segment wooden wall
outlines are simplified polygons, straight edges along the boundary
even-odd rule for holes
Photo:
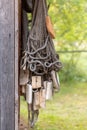
[[[18,52],[19,36],[18,11],[18,1],[20,0],[0,0],[0,130],[18,130]]]
[[[20,0],[15,0],[15,130],[18,130],[19,122],[18,123],[19,119],[18,121],[19,115],[18,117],[19,113],[19,98],[18,93],[19,95],[18,91],[19,91],[18,85],[19,87],[19,36],[20,38],[19,32],[20,34],[19,22],[22,22],[20,21],[19,20],[20,3]]]

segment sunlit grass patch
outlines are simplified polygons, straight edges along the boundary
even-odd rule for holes
[[[51,101],[47,102],[46,107],[47,108],[43,110],[42,108],[40,111],[40,113],[38,121],[34,129],[35,130],[87,130],[87,83],[72,83],[70,84],[63,84],[61,85],[61,89],[59,93],[56,93]],[[26,102],[25,104],[22,97],[21,105],[22,109],[21,110],[21,114],[25,121],[27,120],[27,109]]]

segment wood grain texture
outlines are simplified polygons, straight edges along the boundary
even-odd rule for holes
[[[18,13],[19,25],[18,23],[19,31],[19,47],[18,51],[19,55],[19,64],[20,64],[21,50],[21,20],[22,18],[21,17],[22,13],[21,15],[22,2],[21,0],[18,0]],[[18,123],[20,123],[20,85],[18,88],[19,95],[18,100],[19,98],[18,102],[19,106],[18,107]],[[19,78],[20,76],[20,72],[19,73]],[[20,69],[18,70],[20,71]]]
[[[15,108],[15,68],[14,70],[15,66],[15,36],[14,32],[15,28],[14,19],[15,19],[14,12],[14,0],[0,0],[0,130],[15,130],[15,112],[14,114]]]
[[[19,97],[18,94],[19,96],[18,92],[19,80],[19,50],[18,52],[19,48],[19,14],[18,16],[19,10],[19,0],[15,0],[15,130],[18,130],[18,120],[19,106],[18,99],[19,101]]]

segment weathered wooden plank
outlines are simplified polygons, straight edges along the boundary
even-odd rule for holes
[[[19,26],[19,50],[18,48],[19,56],[19,62],[20,62],[20,56],[21,48],[20,50],[21,46],[21,6],[22,8],[21,2],[23,1],[19,0],[18,1],[18,12]],[[20,125],[20,84],[18,89],[19,93],[19,97],[18,104],[19,104],[18,111],[18,122]],[[20,75],[19,76],[20,78]],[[20,64],[20,63],[19,63],[19,64]]]
[[[14,115],[15,105],[15,73],[14,67],[15,61],[15,49],[14,44],[15,46],[14,30],[15,26],[14,21],[15,17],[14,16],[14,0],[0,0],[0,113],[0,130],[15,130],[15,113]]]
[[[18,102],[19,98],[18,94],[19,95],[18,91],[19,81],[18,83],[19,79],[19,14],[18,16],[19,10],[19,1],[17,0],[15,0],[15,130],[18,130],[18,121],[19,107],[19,103]]]

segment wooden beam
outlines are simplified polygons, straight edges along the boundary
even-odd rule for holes
[[[19,12],[20,4],[20,0],[15,0],[15,130],[16,130],[20,129],[18,127],[18,123],[19,125],[18,121],[19,117],[18,119],[19,111],[19,101],[18,103],[19,99],[18,87],[19,85],[19,39],[20,35],[19,34],[20,30],[19,25]]]
[[[14,13],[15,9],[14,7],[15,3],[14,0],[0,0],[0,130],[15,130],[15,112],[14,114],[15,108],[15,30],[15,17]]]

